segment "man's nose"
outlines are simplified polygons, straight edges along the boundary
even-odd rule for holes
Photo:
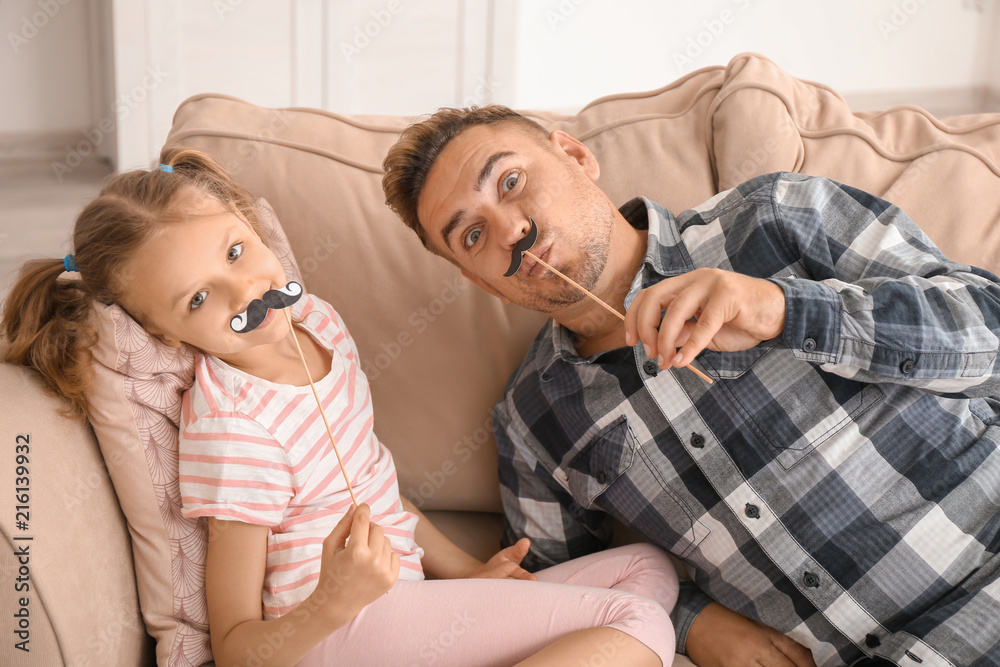
[[[508,250],[512,250],[518,241],[525,237],[529,232],[531,227],[529,219],[526,217],[509,220],[503,225],[500,236],[503,247]]]

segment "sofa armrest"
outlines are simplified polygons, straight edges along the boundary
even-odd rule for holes
[[[4,387],[0,425],[0,529],[8,551],[1,557],[3,616],[0,622],[0,664],[90,665],[144,665],[153,663],[152,644],[141,619],[128,531],[92,430],[88,425],[59,415],[66,403],[48,394],[34,371],[10,364],[0,364],[0,387]],[[16,645],[20,641],[30,652],[21,651]]]

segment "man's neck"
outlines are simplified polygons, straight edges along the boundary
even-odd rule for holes
[[[607,265],[592,293],[621,315],[625,313],[624,302],[636,274],[640,268],[647,249],[647,231],[634,228],[620,216],[612,233]],[[574,305],[553,316],[556,321],[576,334],[578,355],[585,358],[604,351],[625,345],[623,321],[587,296]]]

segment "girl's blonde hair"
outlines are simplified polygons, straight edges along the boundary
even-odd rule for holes
[[[2,307],[3,361],[32,367],[39,372],[50,390],[69,399],[68,415],[85,418],[88,413],[87,389],[91,378],[91,347],[97,340],[89,319],[91,301],[109,305],[121,302],[125,264],[158,227],[171,219],[182,219],[183,192],[198,191],[228,207],[235,206],[261,237],[251,196],[212,158],[197,150],[173,148],[163,152],[159,161],[169,169],[133,170],[110,177],[95,200],[89,203],[77,218],[73,234],[74,262],[79,273],[64,277],[64,259],[39,259],[25,262]]]

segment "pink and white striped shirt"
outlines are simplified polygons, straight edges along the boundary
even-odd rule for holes
[[[262,596],[266,620],[286,614],[311,593],[319,576],[322,544],[352,502],[310,388],[269,382],[240,371],[209,355],[198,355],[195,384],[183,397],[179,450],[179,477],[184,517],[215,517],[269,527],[266,567]],[[382,527],[401,560],[400,579],[422,580],[421,550],[413,540],[417,517],[402,508],[392,456],[373,433],[373,414],[368,382],[360,367],[357,350],[338,314],[325,301],[308,294],[292,307],[293,315],[303,323],[299,325],[332,354],[331,372],[315,383],[358,501],[371,505],[372,520]]]

